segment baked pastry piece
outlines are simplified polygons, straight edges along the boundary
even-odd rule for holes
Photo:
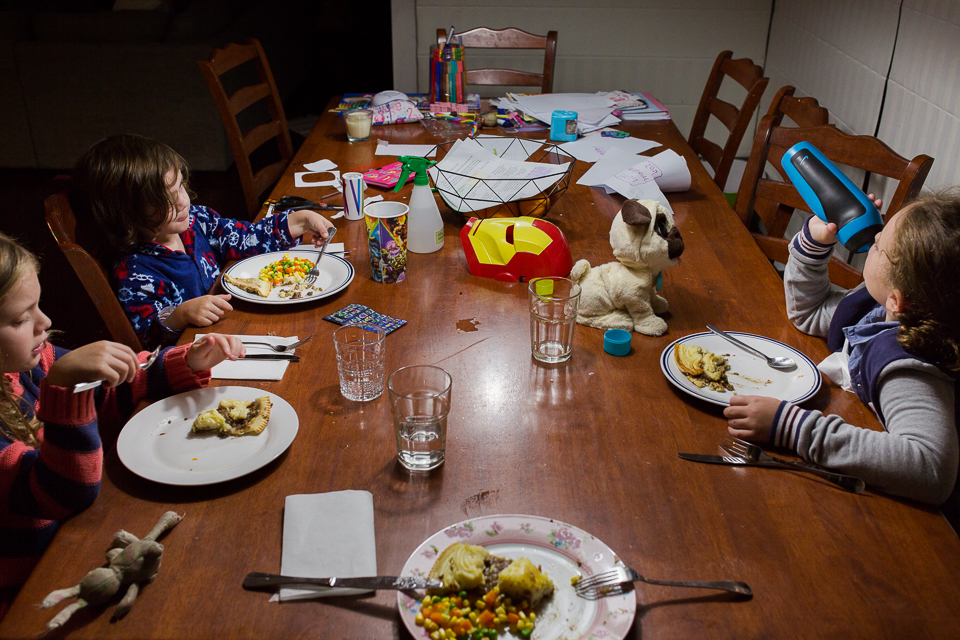
[[[485,548],[475,545],[467,545],[457,542],[445,549],[438,558],[431,569],[428,577],[442,580],[444,586],[440,589],[434,590],[439,594],[472,589],[484,585],[484,563],[490,554]]]
[[[674,357],[680,371],[695,385],[700,388],[708,387],[712,390],[720,392],[730,391],[734,389],[727,379],[726,372],[731,368],[725,357],[710,352],[697,345],[677,343],[674,347]]]
[[[257,435],[263,431],[270,418],[272,403],[269,396],[261,396],[252,401],[231,400],[227,399],[221,401],[218,407],[218,411],[224,418],[226,424],[220,431],[220,436],[228,436]]]
[[[193,432],[218,431],[226,425],[226,423],[222,415],[215,409],[209,409],[201,412],[195,420],[191,429]]]
[[[272,284],[257,278],[235,278],[225,273],[222,280],[242,290],[259,295],[262,297],[268,297],[272,289]]]
[[[514,560],[504,569],[500,571],[498,584],[501,592],[508,596],[515,602],[528,601],[530,608],[535,608],[542,598],[553,592],[554,585],[550,579],[535,565],[528,558],[519,558]]]
[[[263,431],[270,418],[272,403],[269,396],[263,396],[251,401],[225,399],[220,402],[218,408],[202,411],[195,420],[191,430],[195,432],[203,432],[216,431],[221,437],[230,436],[257,435]]]

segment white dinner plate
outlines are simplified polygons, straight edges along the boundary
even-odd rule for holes
[[[308,302],[333,295],[345,289],[354,278],[354,268],[347,260],[335,254],[325,253],[319,267],[319,272],[315,286],[322,288],[311,296],[295,299],[280,299],[279,288],[275,287],[266,298],[250,292],[243,291],[221,279],[221,285],[229,294],[253,303],[284,305]],[[291,259],[298,257],[316,262],[319,250],[290,249],[288,250],[263,254],[244,259],[230,266],[224,273],[236,278],[258,278],[261,269],[271,263],[282,259],[284,255],[289,255]]]
[[[293,407],[281,397],[257,388],[237,386],[217,386],[185,392],[156,402],[131,418],[120,433],[117,444],[117,452],[122,463],[135,474],[155,482],[172,485],[207,485],[234,479],[261,468],[282,454],[295,439],[299,426],[299,419]],[[222,399],[252,400],[267,394],[272,402],[270,421],[258,436],[220,437],[214,433],[196,434],[191,432],[192,423],[201,411],[216,408]]]
[[[666,347],[660,358],[661,368],[668,381],[684,392],[714,404],[728,406],[731,395],[757,395],[773,397],[796,404],[808,399],[818,392],[821,384],[821,375],[814,362],[801,352],[776,340],[754,334],[726,331],[732,336],[770,357],[785,356],[793,359],[797,364],[796,370],[780,371],[769,367],[765,361],[746,352],[715,334],[708,332],[693,334],[680,338]],[[705,388],[699,388],[687,379],[677,366],[674,356],[674,346],[679,343],[693,344],[725,357],[730,365],[728,379],[735,391],[722,393]]]
[[[426,577],[437,558],[447,547],[456,542],[483,546],[492,554],[512,559],[527,558],[541,569],[554,583],[554,594],[539,605],[533,637],[539,640],[576,640],[601,637],[605,640],[621,640],[628,634],[635,615],[636,597],[633,591],[589,601],[576,595],[570,579],[574,576],[589,576],[622,563],[608,546],[592,535],[574,526],[555,520],[529,515],[491,515],[461,522],[436,533],[420,545],[408,559],[400,575]],[[416,640],[429,639],[429,632],[414,622],[422,602],[404,592],[398,592],[398,605],[403,622]],[[521,638],[507,631],[497,637],[510,639]]]

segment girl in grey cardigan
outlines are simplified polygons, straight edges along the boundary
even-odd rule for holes
[[[733,396],[725,414],[731,435],[796,451],[803,459],[862,478],[876,489],[933,504],[958,502],[954,491],[960,458],[956,420],[955,374],[960,373],[960,190],[956,189],[914,201],[889,219],[869,251],[863,273],[865,282],[850,292],[831,289],[826,268],[836,240],[837,227],[811,216],[792,242],[784,278],[788,317],[803,332],[824,337],[834,353],[818,366],[822,372],[870,406],[885,429],[881,432],[846,424],[842,418],[761,396]]]

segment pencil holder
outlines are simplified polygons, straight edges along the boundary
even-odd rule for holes
[[[454,45],[440,47],[434,44],[430,48],[430,102],[466,102],[466,92],[464,58],[463,47]]]

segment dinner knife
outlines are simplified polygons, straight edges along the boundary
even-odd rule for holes
[[[677,455],[682,459],[698,462],[723,465],[744,466],[773,466],[777,463],[763,462],[751,462],[741,458],[689,453],[678,453]]]
[[[350,588],[376,590],[401,590],[435,588],[440,588],[444,585],[441,580],[412,577],[381,576],[348,578],[320,578],[298,577],[253,572],[246,575],[242,586],[249,590],[275,590],[280,587],[289,586],[314,586],[334,588]]]
[[[677,455],[682,459],[698,462],[713,464],[739,466],[776,466],[783,467],[780,463],[767,461],[753,462],[740,458],[735,457],[688,453],[678,453]],[[797,461],[797,464],[808,467],[812,469],[822,469],[824,468],[812,463]]]
[[[261,354],[248,354],[238,359],[241,360],[281,360],[293,362],[299,362],[301,357],[294,354],[284,354],[280,353],[272,354]]]

